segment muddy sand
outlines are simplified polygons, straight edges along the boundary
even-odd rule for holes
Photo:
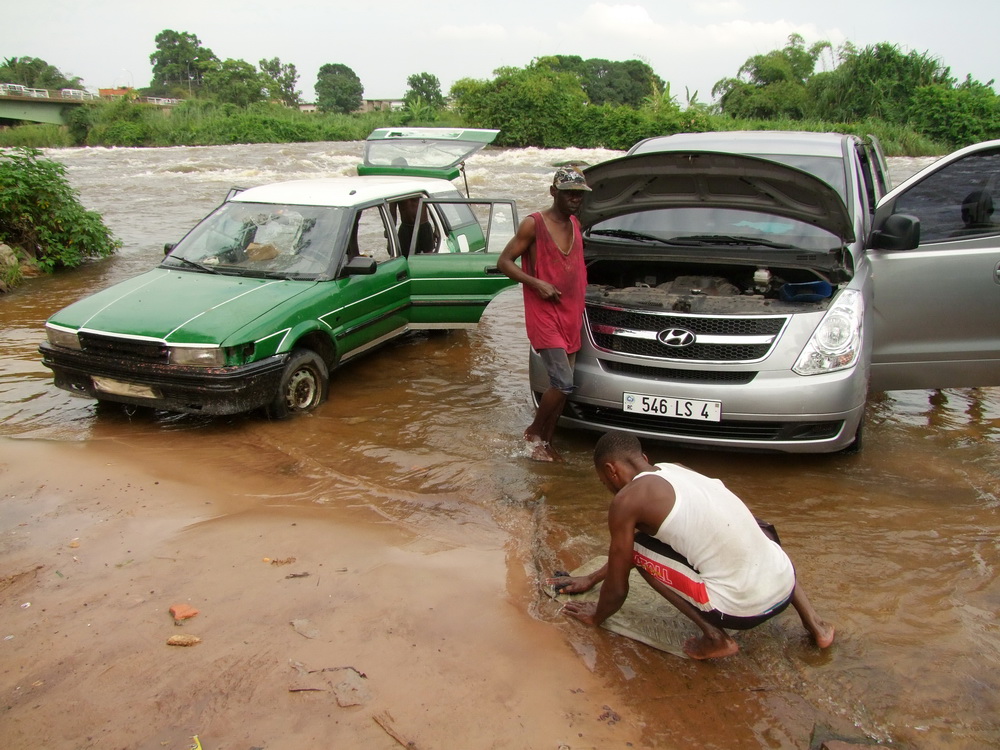
[[[201,476],[165,459],[149,469],[120,445],[0,439],[0,748],[190,748],[196,735],[204,749],[427,748],[605,748],[642,746],[643,722],[623,709],[622,697],[587,667],[559,629],[528,614],[535,585],[521,564],[508,565],[511,540],[503,531],[457,536],[419,534],[388,520],[361,497],[353,507],[332,508],[264,499],[250,478],[241,485],[233,476]],[[199,612],[176,625],[169,609],[183,603]],[[174,635],[196,636],[201,642],[188,647],[166,645]]]

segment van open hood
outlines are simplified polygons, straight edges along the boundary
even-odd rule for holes
[[[821,180],[803,171],[757,157],[714,152],[685,151],[636,154],[597,164],[584,171],[592,191],[586,196],[578,217],[583,227],[588,228],[601,221],[626,214],[657,209],[711,207],[755,211],[808,223],[830,232],[846,243],[855,241],[853,225],[844,202],[833,188]]]

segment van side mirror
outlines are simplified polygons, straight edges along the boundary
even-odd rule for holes
[[[897,251],[914,249],[920,245],[920,219],[914,216],[905,214],[891,214],[873,228],[870,238],[869,247],[876,249]]]
[[[166,243],[164,246],[164,256],[169,255],[176,245],[176,243]]]

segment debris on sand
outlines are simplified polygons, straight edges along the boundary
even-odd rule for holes
[[[167,645],[184,647],[193,646],[201,642],[201,638],[191,635],[174,635],[167,639]]]
[[[176,604],[170,607],[169,611],[175,622],[178,625],[182,624],[182,621],[188,619],[192,618],[199,614],[200,611],[186,604]]]
[[[311,626],[309,619],[296,619],[289,622],[295,630],[295,631],[304,637],[311,639],[316,639],[319,635],[319,631]]]

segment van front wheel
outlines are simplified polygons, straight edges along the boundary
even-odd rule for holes
[[[326,400],[329,386],[329,371],[324,361],[314,352],[308,349],[299,349],[292,352],[286,364],[275,399],[264,409],[270,419],[284,419],[295,414],[308,412],[313,410]]]

